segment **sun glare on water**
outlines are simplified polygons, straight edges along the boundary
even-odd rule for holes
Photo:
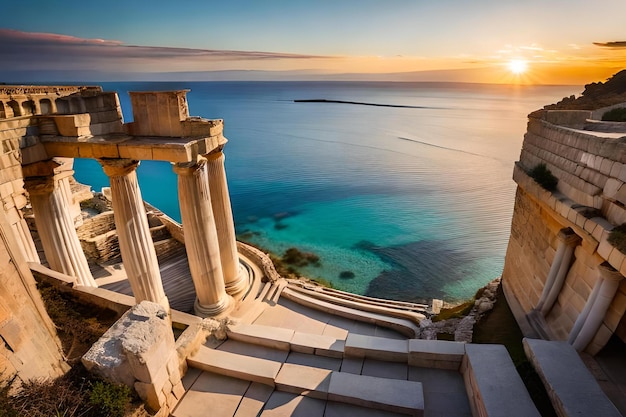
[[[509,61],[508,66],[509,69],[513,74],[520,75],[527,71],[528,67],[528,62],[525,60],[518,59],[514,59],[514,60]]]

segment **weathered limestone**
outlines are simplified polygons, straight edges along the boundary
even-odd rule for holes
[[[236,296],[242,293],[247,287],[246,275],[240,267],[237,249],[235,230],[224,164],[224,154],[220,151],[206,155],[211,204],[215,218],[215,222],[219,241],[220,253],[226,291],[231,295]]]
[[[25,172],[44,174],[48,176],[31,176],[26,179],[25,186],[29,193],[37,227],[48,263],[56,271],[76,277],[78,285],[97,287],[97,285],[91,273],[85,256],[76,233],[74,223],[69,210],[70,204],[67,200],[67,189],[70,184],[62,184],[68,181],[68,175],[72,175],[69,171],[56,176],[52,170],[58,165],[51,160],[49,164],[37,163],[38,167],[31,167]]]
[[[165,408],[165,412],[173,410],[184,394],[174,338],[167,312],[162,305],[143,300],[127,312],[99,339],[83,357],[82,361],[87,369],[116,382],[125,384],[134,388],[150,408],[155,411]]]
[[[597,281],[593,291],[588,299],[584,309],[581,313],[570,333],[568,340],[576,350],[581,351],[586,348],[597,333],[611,303],[616,294],[621,281],[624,277],[617,271],[609,265],[603,264],[598,267],[600,273],[600,277]]]
[[[536,417],[540,416],[504,346],[498,345],[467,344],[465,348],[466,352],[462,363],[461,368],[473,416],[480,417]]]
[[[109,177],[112,196],[112,202],[121,255],[135,298],[138,303],[145,300],[151,301],[160,304],[169,312],[169,303],[163,289],[159,267],[147,220],[145,209],[137,181],[136,169],[140,162],[134,160],[122,159],[115,159],[111,160],[99,159],[105,173]]]
[[[191,273],[197,297],[194,307],[196,313],[202,317],[215,316],[227,311],[233,304],[231,297],[225,292],[224,275],[220,255],[219,239],[211,203],[209,184],[207,176],[206,160],[200,159],[197,163],[184,164],[180,163],[174,165],[174,171],[178,176],[178,190],[185,241],[185,245],[188,256]]]
[[[5,216],[0,216],[0,342],[0,383],[10,383],[17,389],[20,383],[33,379],[55,378],[62,375],[69,367],[65,364],[60,342],[57,337],[55,327],[47,313],[33,277],[27,266],[11,228]]]
[[[524,351],[543,382],[556,412],[561,417],[588,416],[619,417],[621,415],[602,390],[593,376],[587,368],[574,348],[565,342],[538,340],[523,338]]]
[[[570,266],[575,246],[582,240],[569,228],[561,230],[558,234],[559,245],[549,273],[536,309],[541,311],[544,317],[548,315],[561,291]]]

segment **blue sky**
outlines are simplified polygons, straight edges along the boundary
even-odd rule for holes
[[[9,76],[17,71],[38,72],[61,71],[95,73],[102,77],[133,73],[204,73],[208,71],[264,71],[270,79],[272,71],[302,76],[325,74],[385,74],[412,73],[416,78],[465,79],[480,82],[522,82],[552,83],[590,76],[603,77],[626,65],[626,0],[553,0],[549,1],[475,0],[316,0],[145,1],[34,1],[27,2],[1,2],[0,15],[5,17],[0,26],[0,75]],[[528,62],[528,72],[513,78],[508,64],[513,59]]]

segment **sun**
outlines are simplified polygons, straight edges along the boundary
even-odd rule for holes
[[[510,61],[507,63],[509,69],[512,73],[516,75],[520,75],[527,71],[528,67],[528,61],[521,59],[514,59]]]

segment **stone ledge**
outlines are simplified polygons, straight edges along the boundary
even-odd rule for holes
[[[274,383],[282,364],[278,362],[262,359],[211,349],[205,346],[201,346],[198,351],[187,359],[188,365],[199,369],[205,371],[213,372],[218,374],[260,383],[274,387]]]
[[[574,348],[566,342],[549,341],[524,338],[523,343],[526,355],[539,375],[557,413],[560,417],[585,416],[621,417],[620,413],[604,393],[593,376],[589,371]]]
[[[408,362],[408,340],[399,340],[383,338],[379,337],[362,335],[352,333],[348,335],[345,343],[344,352],[346,357],[369,358],[385,361],[398,362]]]
[[[465,343],[440,340],[430,340],[412,339],[408,341],[408,365],[413,366],[435,368],[440,369],[459,370],[465,353]]]
[[[469,344],[464,347],[466,352],[462,362],[461,369],[472,411],[472,415],[476,417],[541,417],[528,393],[504,345],[489,345]]]
[[[389,379],[338,372],[332,372],[328,392],[328,400],[342,402],[364,407],[372,408],[420,417],[424,415],[424,397],[422,383],[411,381]]]
[[[329,387],[332,371],[330,370],[288,363],[284,363],[276,378],[275,384],[277,390],[324,400],[327,400]]]

